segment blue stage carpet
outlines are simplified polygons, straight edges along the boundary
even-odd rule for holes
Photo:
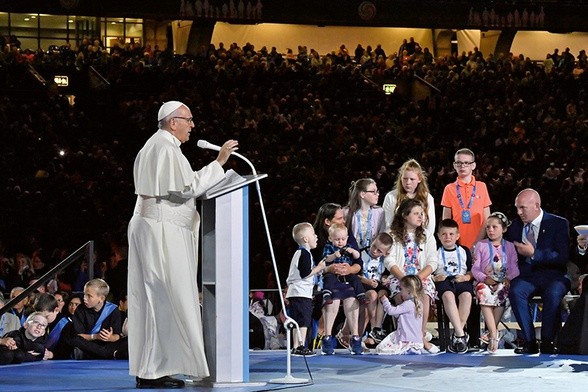
[[[318,356],[306,358],[314,381],[302,385],[274,384],[269,381],[286,377],[286,352],[282,351],[253,351],[250,355],[250,385],[211,386],[205,384],[189,383],[184,390],[213,391],[222,390],[247,392],[291,389],[316,392],[373,391],[448,391],[455,392],[488,389],[498,392],[553,391],[563,390],[571,392],[588,390],[588,356],[544,355],[518,356],[510,350],[500,350],[493,356],[484,352],[460,355],[443,353],[434,355],[404,356],[350,355],[348,351],[340,350],[333,356]],[[134,378],[128,375],[128,361],[73,361],[47,361],[0,367],[0,390],[4,392],[39,391],[55,392],[66,391],[134,391]],[[310,379],[304,359],[300,357],[292,357],[291,377]]]

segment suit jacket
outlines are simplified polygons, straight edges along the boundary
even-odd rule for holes
[[[569,223],[565,218],[544,212],[543,218],[540,225],[534,257],[530,265],[526,262],[526,257],[519,254],[518,257],[520,271],[522,276],[529,274],[535,271],[547,269],[561,271],[564,275],[567,270],[566,265],[569,260],[569,246],[570,242],[569,231]],[[523,223],[518,216],[512,223],[508,230],[510,241],[522,242]]]

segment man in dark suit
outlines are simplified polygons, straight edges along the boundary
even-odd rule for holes
[[[514,314],[521,329],[524,341],[522,346],[515,349],[516,354],[534,354],[540,352],[535,336],[535,331],[530,311],[529,302],[534,295],[541,295],[543,306],[541,336],[541,353],[556,354],[557,350],[554,344],[557,323],[559,319],[558,314],[561,300],[570,289],[570,281],[566,274],[566,264],[569,259],[569,225],[566,219],[546,212],[541,209],[541,200],[538,192],[529,188],[520,192],[515,199],[515,205],[518,216],[509,228],[510,240],[514,242],[519,258],[520,275],[512,281],[509,296]]]

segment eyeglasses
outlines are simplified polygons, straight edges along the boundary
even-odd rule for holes
[[[39,327],[43,329],[46,329],[48,325],[49,324],[46,324],[41,321],[35,320],[31,320],[30,323]]]
[[[68,306],[73,307],[75,306],[76,307],[80,305],[81,303],[74,302],[70,302]]]
[[[193,123],[193,117],[172,117],[175,119],[182,119],[188,122],[189,123]]]
[[[362,192],[369,193],[379,194],[379,190],[366,190]]]
[[[454,166],[459,167],[466,167],[470,166],[476,162],[473,161],[469,162],[455,161],[454,164]]]

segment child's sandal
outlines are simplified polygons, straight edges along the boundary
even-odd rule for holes
[[[495,338],[490,338],[489,341],[488,347],[487,349],[489,353],[496,353],[498,346],[499,339]]]
[[[479,339],[481,343],[485,345],[489,345],[490,341],[490,338],[488,333],[486,333],[479,338]]]

